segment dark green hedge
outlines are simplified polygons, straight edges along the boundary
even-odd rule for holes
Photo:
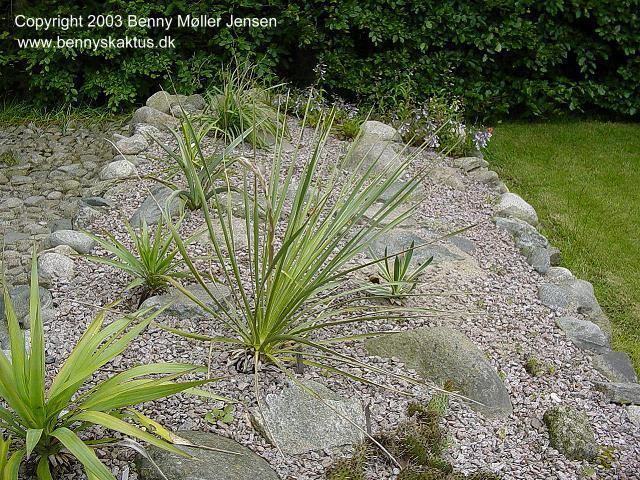
[[[26,34],[11,28],[11,19],[6,17],[0,56],[0,86],[12,95],[29,96],[47,102],[74,100],[104,103],[117,107],[138,101],[159,87],[197,90],[214,80],[220,65],[235,56],[252,55],[261,62],[261,73],[302,82],[314,80],[313,68],[318,61],[324,65],[322,83],[325,88],[352,99],[365,99],[393,107],[393,102],[408,98],[418,100],[435,93],[464,96],[468,111],[501,114],[549,114],[571,110],[636,115],[640,108],[640,0],[484,0],[399,0],[261,1],[107,0],[88,7],[89,2],[76,0],[14,1],[13,13],[47,16],[109,12],[146,16],[192,14],[278,17],[279,25],[276,29],[212,30],[170,30],[177,44],[176,50],[19,51],[13,37]],[[93,30],[61,32],[65,37],[134,35],[161,38],[166,32],[145,29]]]

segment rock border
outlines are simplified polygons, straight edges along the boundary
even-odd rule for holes
[[[629,356],[624,352],[613,350],[611,346],[611,326],[610,321],[597,301],[592,284],[585,280],[576,278],[570,270],[560,266],[562,257],[559,249],[553,246],[537,229],[539,222],[537,213],[533,207],[517,194],[510,192],[494,171],[488,169],[489,164],[483,157],[480,151],[475,156],[454,159],[454,165],[464,173],[494,189],[499,196],[493,218],[495,225],[509,232],[514,240],[516,246],[529,264],[545,279],[539,289],[537,298],[557,315],[556,324],[577,347],[593,357],[593,367],[609,381],[594,384],[594,388],[603,392],[611,403],[640,405],[640,385]],[[575,315],[585,316],[585,320],[566,314],[567,309]],[[627,412],[630,419],[634,414],[629,407]]]

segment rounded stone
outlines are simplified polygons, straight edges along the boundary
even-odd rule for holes
[[[577,318],[571,317],[557,317],[556,322],[557,326],[562,329],[570,340],[581,349],[601,353],[605,353],[609,351],[609,343],[607,337],[595,323]]]
[[[414,368],[421,377],[439,383],[449,380],[462,395],[474,401],[469,406],[490,418],[506,417],[512,413],[513,409],[509,395],[501,379],[482,351],[463,333],[448,327],[424,327],[393,334],[372,338],[365,340],[365,347],[371,355],[397,358],[410,368]]]
[[[9,290],[9,293],[12,305],[17,318],[22,325],[23,328],[29,328],[30,292],[30,286],[26,285],[20,285]],[[40,286],[39,289],[40,305],[42,309],[49,309],[52,305],[52,297],[50,292],[46,289]],[[0,323],[6,319],[4,299],[0,297]]]
[[[518,195],[510,192],[501,195],[500,200],[496,208],[496,216],[503,217],[509,217],[518,218],[535,227],[538,223],[538,217],[535,209]]]
[[[543,274],[547,273],[551,265],[550,256],[549,250],[545,248],[535,247],[528,252],[526,257],[527,261],[538,273]]]
[[[553,447],[570,459],[579,460],[592,460],[596,458],[598,451],[598,447],[596,443],[594,433],[585,412],[570,407],[560,406],[556,406],[547,410],[544,415],[544,420],[549,432],[550,442]]]
[[[71,176],[80,176],[86,173],[82,167],[82,166],[76,163],[72,164],[69,164],[58,167],[58,170],[62,172]]]
[[[159,128],[174,127],[178,126],[178,120],[167,114],[153,108],[144,105],[134,112],[131,122],[132,125],[142,123],[155,126]]]
[[[47,194],[46,198],[49,200],[59,200],[63,198],[63,193],[59,191],[55,190]]]
[[[206,103],[203,96],[198,94],[188,96],[177,94],[170,94],[165,91],[158,91],[146,100],[146,106],[150,107],[166,114],[172,113],[172,107],[177,107],[181,110],[183,109],[190,112],[196,110],[202,110],[206,105]]]
[[[371,168],[374,173],[389,172],[402,167],[406,159],[404,149],[401,144],[394,142],[382,140],[375,136],[369,135],[364,135],[357,139],[355,144],[346,157],[345,167],[349,169],[358,169],[365,171]]]
[[[629,418],[629,419],[636,427],[640,428],[640,406],[639,406],[632,405],[627,407],[627,414]]]
[[[164,478],[186,480],[279,480],[279,476],[275,473],[266,460],[233,440],[216,434],[196,431],[178,431],[177,435],[187,440],[196,446],[200,445],[206,448],[198,448],[183,446],[177,446],[193,457],[187,458],[172,454],[153,446],[147,447],[147,452],[151,459],[160,469],[164,475],[160,474],[150,461],[139,454],[136,458],[136,467],[139,480],[160,480]]]
[[[70,219],[62,218],[51,220],[48,225],[50,232],[54,232],[58,230],[72,230],[72,222]]]
[[[296,455],[312,451],[320,451],[360,442],[365,438],[361,432],[367,427],[365,414],[360,398],[342,397],[323,385],[311,380],[302,380],[303,387],[293,383],[277,392],[264,395],[263,408],[252,410],[252,422],[259,432],[286,454]],[[297,406],[292,410],[291,405]],[[360,429],[354,428],[356,424]]]
[[[139,134],[143,135],[147,139],[151,140],[155,138],[160,134],[160,130],[155,126],[142,123],[138,123],[133,126],[132,134]]]
[[[452,188],[461,191],[465,190],[465,185],[461,174],[454,168],[446,166],[438,166],[440,167],[435,167],[428,172],[428,178],[433,182],[437,184],[441,184]]]
[[[393,127],[378,121],[366,121],[361,125],[360,129],[362,136],[371,136],[383,141],[402,142],[402,138],[398,131]]]
[[[79,188],[81,184],[76,180],[67,180],[61,183],[61,189],[66,192],[67,192],[79,189]]]
[[[49,234],[48,242],[51,247],[55,247],[61,245],[67,245],[77,252],[83,254],[87,254],[91,252],[96,243],[91,237],[84,233],[72,230],[58,230]]]
[[[30,207],[35,207],[39,206],[43,204],[45,200],[45,197],[41,195],[33,195],[35,196],[30,196],[25,199],[24,204],[25,206]]]
[[[488,162],[482,158],[478,157],[472,156],[470,157],[461,157],[454,160],[454,165],[458,168],[462,170],[466,173],[474,172],[480,169],[488,167]]]
[[[38,259],[38,271],[41,286],[50,287],[54,281],[61,280],[66,281],[73,277],[75,269],[74,261],[70,258],[61,254],[53,252],[44,252]]]
[[[140,153],[147,149],[148,146],[146,138],[142,134],[137,134],[130,137],[125,137],[119,140],[115,144],[114,149],[114,153],[124,155],[135,155]]]
[[[566,268],[562,267],[551,267],[546,274],[545,277],[547,279],[551,282],[557,284],[571,281],[575,278],[571,271]]]
[[[127,160],[131,163],[136,166],[140,164],[142,162],[143,158],[138,156],[132,155],[123,155],[119,154],[114,156],[113,161],[116,161]]]
[[[594,356],[593,361],[594,368],[604,375],[609,381],[621,383],[628,382],[637,382],[638,378],[633,366],[630,356],[626,352],[610,351],[602,354]]]
[[[103,168],[100,173],[99,176],[101,180],[110,180],[123,179],[128,178],[134,176],[137,172],[136,168],[132,163],[127,160],[118,160],[110,163]]]
[[[181,103],[186,99],[186,95],[174,95],[162,90],[155,93],[147,99],[146,106],[154,109],[165,114],[169,114],[171,110],[171,106],[177,103]]]
[[[11,209],[18,209],[23,207],[24,203],[21,199],[12,197],[5,200],[0,206],[0,208]]]
[[[172,217],[176,215],[181,211],[183,202],[179,197],[175,196],[169,201],[175,191],[165,186],[157,186],[151,189],[150,194],[143,202],[140,206],[134,213],[130,221],[133,226],[142,226],[143,222],[149,225],[154,225],[159,222],[164,212]]]
[[[17,186],[29,184],[33,183],[34,181],[31,177],[22,175],[13,175],[11,179],[11,184],[15,186]]]

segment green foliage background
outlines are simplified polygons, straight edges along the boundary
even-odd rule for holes
[[[570,110],[635,115],[640,109],[640,0],[483,0],[443,0],[435,2],[420,0],[244,0],[198,1],[176,0],[107,0],[99,3],[74,0],[13,0],[13,10],[2,7],[3,26],[0,30],[0,88],[13,96],[28,96],[41,102],[80,101],[86,103],[105,103],[115,109],[138,101],[161,86],[190,92],[202,89],[214,81],[221,64],[236,56],[251,56],[260,62],[259,72],[264,76],[284,78],[302,83],[314,81],[313,67],[319,62],[325,66],[321,84],[330,92],[392,108],[395,102],[409,97],[418,101],[433,94],[462,95],[469,113],[548,115]],[[18,50],[14,36],[36,36],[30,31],[13,29],[11,16],[20,13],[37,16],[98,13],[103,12],[156,16],[190,15],[277,17],[280,26],[273,29],[171,29],[177,45],[176,50],[126,50],[70,51]],[[135,36],[161,38],[166,31],[138,29],[87,29],[60,33],[67,37]]]

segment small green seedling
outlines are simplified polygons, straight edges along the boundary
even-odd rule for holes
[[[205,420],[214,425],[217,421],[221,421],[222,423],[229,424],[233,422],[234,418],[234,405],[229,403],[225,405],[222,409],[213,409],[205,415]]]
[[[13,151],[9,150],[4,152],[0,153],[0,164],[10,167],[10,166],[14,166],[19,164],[19,160],[16,157]]]
[[[530,376],[538,377],[544,375],[545,371],[545,365],[541,364],[537,358],[533,356],[529,356],[526,361],[525,365],[525,369]]]
[[[357,137],[360,130],[361,124],[363,123],[361,119],[357,118],[349,118],[351,119],[346,119],[339,124],[337,128],[339,135],[346,139],[353,139]]]

